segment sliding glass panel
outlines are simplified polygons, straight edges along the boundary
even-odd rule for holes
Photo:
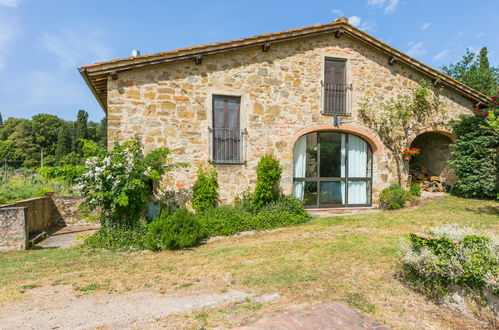
[[[327,182],[320,182],[320,205],[341,205],[345,204],[345,181],[331,181]]]
[[[348,204],[351,205],[362,204],[362,205],[370,203],[368,196],[370,196],[370,181],[348,181]]]
[[[317,177],[317,156],[318,150],[317,137],[317,133],[314,133],[306,135],[306,154],[307,158],[306,173],[307,178],[313,177]]]
[[[357,136],[353,135],[348,135],[348,176],[353,178],[358,177],[368,177],[368,146],[366,142],[362,139]]]
[[[323,132],[319,133],[320,145],[320,177],[345,177],[345,158],[344,160],[345,139],[343,134],[335,132]]]
[[[317,206],[317,182],[315,181],[306,181],[304,187],[304,205],[307,206]]]

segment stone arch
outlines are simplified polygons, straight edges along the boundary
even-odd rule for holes
[[[456,138],[455,135],[444,128],[429,128],[420,131],[412,137],[410,148],[421,148],[420,154],[411,157],[409,164],[409,174],[413,182],[417,182],[421,183],[425,186],[431,183],[432,176],[441,178],[442,186],[446,190],[455,184],[456,179],[454,174],[451,171],[451,166],[448,162],[452,157],[451,155],[452,149],[451,145]],[[435,190],[435,182],[432,183],[433,188],[429,190]]]
[[[292,136],[289,142],[290,153],[292,154],[294,145],[299,138],[304,135],[308,133],[319,131],[335,131],[353,134],[358,136],[365,140],[370,146],[374,156],[378,156],[384,153],[383,145],[375,135],[368,131],[354,126],[346,125],[340,125],[338,128],[330,124],[322,124],[320,125],[316,125],[300,130],[296,134]]]

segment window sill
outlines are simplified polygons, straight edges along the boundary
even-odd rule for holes
[[[331,117],[335,116],[346,117],[352,117],[352,114],[350,113],[340,113],[342,114],[335,113],[331,113],[321,112],[321,115],[327,116],[331,116]]]
[[[211,164],[216,165],[244,165],[247,163],[245,162],[228,162],[214,161],[210,161]]]

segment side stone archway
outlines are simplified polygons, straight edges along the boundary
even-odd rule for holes
[[[454,137],[451,133],[444,131],[425,131],[415,137],[411,144],[411,148],[417,148],[421,149],[419,154],[411,157],[409,164],[409,174],[413,182],[421,183],[423,189],[431,192],[442,191],[447,191],[455,184],[456,180],[455,176],[451,170],[451,166],[448,162],[452,157],[452,145]]]

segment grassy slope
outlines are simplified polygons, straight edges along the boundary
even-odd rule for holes
[[[75,248],[63,250],[36,250],[0,254],[0,302],[5,302],[22,297],[24,291],[34,286],[70,284],[79,292],[93,294],[147,288],[168,294],[190,294],[194,292],[223,292],[229,289],[237,289],[256,294],[279,292],[282,298],[276,303],[266,304],[243,303],[170,317],[161,321],[173,326],[188,325],[193,327],[232,326],[249,322],[283,309],[298,305],[339,300],[395,328],[456,328],[477,327],[475,323],[434,304],[405,286],[398,279],[397,253],[400,240],[408,233],[451,222],[477,227],[497,234],[499,230],[499,204],[491,201],[468,200],[448,197],[441,201],[433,201],[417,208],[375,214],[315,219],[309,224],[285,229],[277,232],[243,237],[234,237],[215,242],[187,251],[125,254],[97,251],[91,252]]]

